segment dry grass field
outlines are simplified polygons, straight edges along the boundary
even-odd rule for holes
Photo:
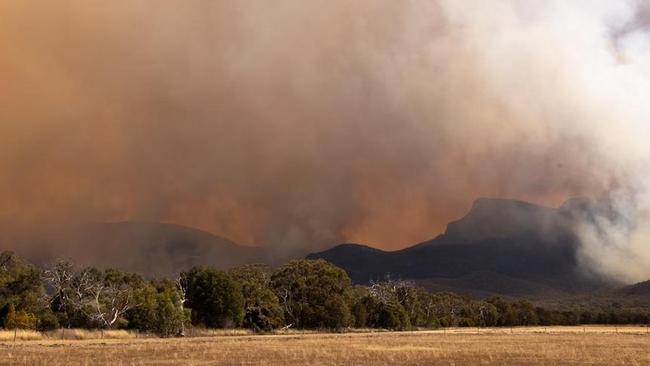
[[[239,333],[177,339],[138,338],[129,336],[99,339],[71,340],[54,339],[54,335],[45,335],[39,340],[0,341],[0,364],[9,365],[239,365],[505,365],[650,365],[650,335],[645,327],[533,327],[508,329],[454,329],[442,331],[318,334],[314,333],[258,336]]]

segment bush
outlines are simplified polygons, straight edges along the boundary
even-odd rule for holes
[[[126,315],[129,328],[152,332],[164,337],[179,335],[183,332],[183,325],[187,318],[181,305],[181,297],[176,285],[168,281],[162,281],[157,284],[148,284],[143,288],[138,291],[137,298],[138,306],[128,311]]]
[[[36,329],[38,322],[38,318],[34,314],[28,313],[24,311],[16,311],[14,305],[10,303],[9,307],[8,312],[5,319],[4,326],[7,329]]]
[[[37,315],[38,319],[38,324],[37,329],[40,331],[46,331],[53,330],[59,328],[60,324],[57,316],[49,309],[45,309]]]
[[[410,328],[410,320],[407,312],[401,304],[397,303],[378,303],[374,309],[371,318],[373,327],[395,330],[402,330]]]
[[[187,305],[192,311],[191,313],[192,323],[196,325],[202,325],[208,327],[237,327],[241,325],[243,320],[243,309],[244,301],[241,285],[226,273],[215,269],[202,267],[196,267],[182,275],[186,288]]]
[[[348,305],[346,301],[348,292],[351,286],[351,281],[345,271],[323,260],[297,260],[290,262],[276,271],[271,278],[272,286],[284,309],[286,321],[298,328],[310,328],[314,329],[327,328],[334,329],[348,326],[350,322],[350,317]]]
[[[263,265],[246,265],[229,270],[229,274],[242,285],[242,290],[244,298],[244,309],[243,326],[254,331],[270,331],[284,325],[284,313],[280,304],[278,298],[270,288],[270,269]]]

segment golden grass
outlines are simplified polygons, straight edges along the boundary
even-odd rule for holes
[[[39,340],[43,339],[43,334],[39,332],[30,330],[0,330],[0,342],[14,341],[14,339],[22,341],[33,340]]]
[[[548,334],[636,334],[641,335],[645,334],[650,335],[650,326],[620,325],[622,326],[596,325],[585,325],[583,326],[548,326],[514,327],[484,328],[471,328],[467,327],[459,328],[449,328],[435,331],[445,334]]]
[[[245,329],[215,329],[195,328],[187,328],[185,333],[187,337],[205,337],[228,336],[236,336],[255,335],[252,331]]]
[[[123,330],[108,330],[104,331],[96,330],[74,329],[57,329],[59,330],[44,332],[39,332],[31,330],[16,330],[16,339],[22,341],[45,340],[80,340],[103,339],[128,339],[137,338],[139,334]],[[0,330],[0,342],[12,342],[14,339],[14,330]]]
[[[165,339],[151,338],[125,339],[64,340],[48,339],[32,341],[0,342],[0,364],[33,365],[157,365],[161,364],[178,365],[335,365],[521,365],[650,365],[650,335],[645,327],[589,327],[548,327],[481,329],[460,328],[435,331],[319,334],[253,335],[234,334],[205,337]]]
[[[103,339],[131,339],[139,337],[137,333],[124,330],[107,330],[103,331],[99,330],[73,329],[59,329],[57,330],[44,333],[44,337],[47,339],[63,339],[80,340]]]

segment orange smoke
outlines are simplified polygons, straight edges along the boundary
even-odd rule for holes
[[[548,18],[531,14],[553,14],[553,6],[529,12],[507,1],[482,7],[484,18],[464,8],[468,2],[432,1],[228,1],[193,0],[184,2],[71,0],[52,2],[26,0],[0,2],[0,155],[0,220],[33,222],[142,220],[172,222],[204,229],[244,244],[272,246],[281,250],[322,248],[346,240],[395,249],[434,237],[480,196],[512,197],[555,206],[570,196],[606,191],[615,172],[590,130],[575,123],[601,114],[582,108],[592,104],[572,77],[577,69],[570,56],[575,43],[549,31]]]

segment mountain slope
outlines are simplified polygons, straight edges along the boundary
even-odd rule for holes
[[[3,239],[2,249],[13,249],[31,261],[40,264],[45,264],[57,258],[66,258],[83,265],[92,265],[102,267],[115,267],[125,270],[151,275],[170,275],[197,265],[207,265],[226,268],[246,263],[269,262],[268,252],[262,248],[240,246],[228,240],[203,231],[178,225],[146,222],[117,222],[119,223],[91,224],[45,230],[40,230],[36,233],[15,235],[10,243]]]
[[[613,294],[623,297],[627,298],[645,300],[650,306],[650,280],[642,282],[636,284],[620,288],[613,291]]]
[[[614,305],[618,304],[621,306],[628,308],[641,308],[650,309],[650,280],[604,292],[599,296],[595,297],[603,302],[607,300]]]
[[[627,286],[604,289],[587,294],[561,299],[545,299],[538,304],[550,308],[570,308],[583,307],[589,309],[597,309],[604,312],[619,311],[623,309],[627,311],[637,311],[646,312],[650,311],[650,280],[643,282]]]
[[[574,294],[598,289],[608,284],[601,280],[583,275],[578,267],[577,249],[579,243],[570,230],[573,205],[559,208],[547,208],[519,201],[492,199],[478,199],[466,216],[449,224],[445,233],[432,240],[399,251],[387,252],[373,249],[360,245],[344,244],[323,252],[311,254],[307,258],[323,258],[346,269],[355,283],[365,283],[389,276],[414,280],[431,289],[446,289],[475,295],[496,294],[511,296],[523,296],[531,298]]]

